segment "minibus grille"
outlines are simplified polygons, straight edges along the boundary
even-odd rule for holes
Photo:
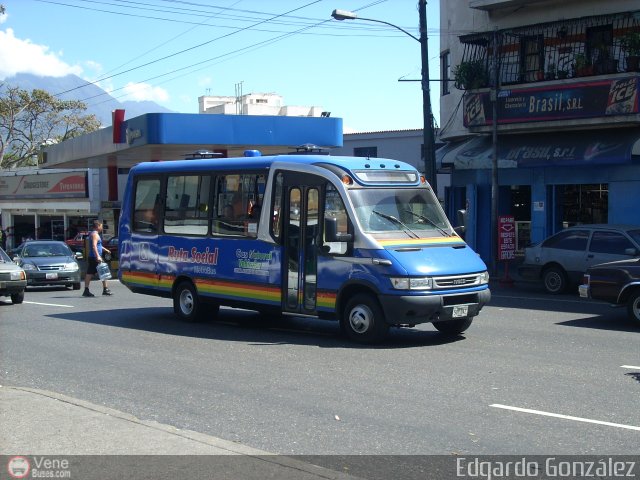
[[[434,277],[434,289],[447,289],[464,288],[481,284],[480,283],[480,274],[471,274],[469,275],[452,276],[440,277]]]

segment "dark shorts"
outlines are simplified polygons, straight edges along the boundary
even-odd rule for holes
[[[97,272],[97,267],[98,263],[96,258],[92,257],[88,257],[88,264],[86,273],[89,274],[96,274]]]

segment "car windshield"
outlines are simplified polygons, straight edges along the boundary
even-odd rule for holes
[[[0,249],[0,263],[12,263],[12,262],[10,258],[5,251],[1,248]]]
[[[358,189],[350,190],[349,194],[355,207],[357,217],[364,230],[371,233],[384,233],[401,231],[410,237],[419,237],[427,232],[445,236],[451,236],[451,227],[442,209],[430,190],[425,188],[387,189],[377,188],[373,189]]]
[[[640,245],[640,229],[636,229],[634,230],[630,230],[627,232],[638,245]]]
[[[23,257],[40,257],[63,256],[70,256],[71,252],[67,246],[63,244],[32,244],[26,246],[24,250]]]

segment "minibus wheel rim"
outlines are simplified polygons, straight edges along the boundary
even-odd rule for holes
[[[188,316],[192,314],[194,309],[194,304],[195,304],[193,295],[191,291],[187,289],[181,291],[179,300],[180,308],[183,314]]]
[[[370,329],[372,321],[373,313],[366,305],[359,305],[351,310],[349,317],[349,322],[351,327],[354,332],[359,333],[365,333]]]

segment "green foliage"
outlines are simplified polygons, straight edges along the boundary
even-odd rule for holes
[[[640,56],[640,32],[629,31],[622,36],[620,43],[621,48],[630,56]]]
[[[0,168],[9,168],[37,164],[37,155],[42,145],[56,143],[96,130],[100,127],[100,123],[94,115],[83,115],[87,108],[83,102],[75,100],[61,100],[43,90],[35,89],[31,92],[0,83]]]
[[[461,62],[454,70],[454,79],[456,88],[466,90],[471,90],[481,88],[488,86],[489,80],[488,73],[484,63],[481,59]]]

